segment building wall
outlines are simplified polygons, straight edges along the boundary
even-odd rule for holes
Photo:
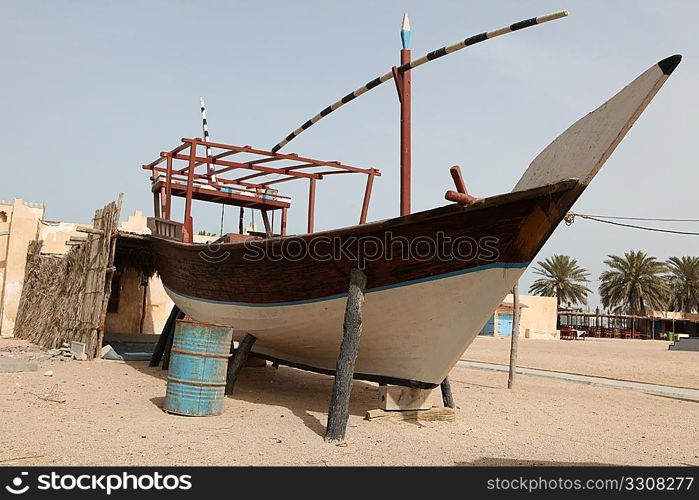
[[[24,279],[27,249],[30,241],[35,240],[39,234],[39,222],[42,218],[44,213],[44,207],[40,204],[25,202],[18,198],[13,201],[0,201],[0,219],[6,222],[0,222],[0,336],[12,336]]]
[[[699,313],[688,313],[673,311],[660,311],[652,310],[647,312],[648,316],[663,319],[674,320],[684,320],[699,321]]]
[[[557,303],[555,297],[544,297],[529,295],[520,295],[520,336],[527,338],[542,339],[556,339],[560,338],[560,332],[556,329],[557,311]],[[512,294],[508,294],[502,303],[495,312],[494,323],[494,335],[499,336],[506,336],[510,335],[510,331],[504,332],[499,331],[498,314],[513,314],[513,309],[512,305],[513,299]]]
[[[84,237],[88,235],[76,231],[77,227],[85,224],[62,222],[43,221],[44,205],[24,202],[20,198],[12,201],[0,201],[0,335],[5,336],[12,336],[23,285],[26,263],[26,256],[29,242],[38,239],[43,240],[42,253],[66,254],[72,248],[64,243],[72,236]],[[121,276],[119,290],[121,296],[119,313],[107,313],[105,329],[107,333],[130,334],[139,334],[142,311],[143,291],[138,274],[135,270],[119,270]],[[167,295],[158,276],[149,280],[146,290],[146,309],[142,333],[147,334],[160,333],[173,304]],[[120,229],[141,234],[148,234],[146,219],[141,211],[137,211],[121,224]],[[195,237],[199,240],[206,241],[205,237]]]
[[[160,334],[174,304],[166,293],[159,276],[154,276],[149,279],[146,287],[142,286],[142,281],[138,272],[133,269],[122,269],[117,271],[119,278],[118,286],[113,286],[112,293],[118,295],[118,312],[108,312],[106,317],[105,334],[119,337],[142,334]],[[147,219],[141,211],[137,210],[120,225],[119,230],[139,234],[151,234],[147,226]],[[143,302],[144,288],[146,297],[146,305],[144,314]],[[144,316],[143,329],[140,328],[142,315]]]
[[[68,252],[71,247],[65,244],[69,240],[71,236],[86,237],[87,234],[78,232],[77,227],[82,225],[85,226],[91,226],[91,224],[84,224],[60,222],[56,222],[41,220],[39,222],[39,239],[43,241],[42,250],[42,254],[64,254]]]
[[[557,323],[557,299],[554,297],[546,297],[530,295],[520,295],[520,302],[527,307],[521,308],[521,319],[520,334],[526,336],[528,331],[528,338],[551,339],[560,339],[560,332],[556,329]],[[512,301],[512,296],[508,295],[505,301]]]
[[[1,332],[3,315],[2,315],[4,300],[4,289],[7,261],[7,254],[9,238],[9,231],[13,205],[3,200],[0,204],[0,334]]]
[[[86,234],[77,232],[78,223],[43,221],[44,209],[43,204],[29,203],[16,199],[8,202],[0,201],[0,335],[12,337],[23,284],[29,242],[38,239],[43,240],[42,253],[65,254],[72,248],[64,243],[72,236],[86,237]],[[146,287],[142,286],[140,277],[134,269],[116,270],[119,275],[119,285],[112,291],[120,296],[118,312],[107,312],[105,330],[106,334],[132,335],[137,334],[160,334],[173,305],[159,278],[155,276],[149,279]],[[139,210],[125,220],[120,226],[120,230],[141,234],[150,234],[144,214]],[[194,235],[195,242],[202,243],[216,239],[208,236]],[[145,316],[143,312],[143,301],[144,287],[146,298]],[[142,329],[140,320],[144,316]]]
[[[167,294],[158,275],[151,277],[145,290],[146,298],[145,316],[142,331],[140,328],[141,318],[144,314],[143,303],[144,288],[137,272],[133,269],[117,270],[119,275],[119,287],[113,287],[112,292],[119,294],[119,312],[108,312],[106,317],[105,330],[106,335],[112,335],[120,337],[141,334],[160,334],[174,304]],[[152,234],[147,225],[147,217],[138,209],[120,225],[119,230],[139,234]],[[194,243],[204,243],[217,239],[210,236],[194,235]]]
[[[114,280],[112,294],[118,294],[118,311],[106,313],[105,334],[123,336],[142,334],[160,334],[163,327],[168,317],[173,304],[167,295],[159,278],[154,277],[149,279],[145,284],[136,270],[130,268],[123,270],[118,270]],[[144,292],[145,294],[145,308],[144,305]]]

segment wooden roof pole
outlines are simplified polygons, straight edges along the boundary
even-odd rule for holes
[[[316,179],[312,178],[310,179],[309,190],[308,213],[307,228],[307,233],[309,234],[314,231],[315,198],[316,186]]]
[[[193,243],[193,220],[191,215],[192,201],[192,192],[194,177],[194,165],[196,158],[197,141],[195,140],[191,142],[189,158],[189,162],[187,186],[184,220],[185,242],[189,243]]]

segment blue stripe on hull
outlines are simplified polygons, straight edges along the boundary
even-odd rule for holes
[[[496,262],[462,270],[406,281],[374,288],[367,289],[365,293],[370,293],[442,279],[481,271],[489,269],[511,269],[526,268],[530,262],[516,263],[502,263]],[[326,301],[346,297],[347,293],[338,294],[330,296],[317,298],[285,302],[271,303],[257,303],[235,302],[221,301],[191,296],[171,289],[164,285],[165,289],[175,294],[190,299],[214,304],[244,306],[251,307],[273,307],[299,305]]]

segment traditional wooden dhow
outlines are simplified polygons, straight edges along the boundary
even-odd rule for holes
[[[168,293],[182,310],[196,320],[232,326],[237,335],[254,334],[258,339],[254,349],[255,355],[330,371],[335,366],[347,291],[347,279],[353,266],[364,268],[368,279],[361,352],[357,362],[357,377],[400,384],[432,386],[440,383],[569,208],[581,184],[574,180],[482,200],[468,207],[457,204],[385,221],[375,222],[334,231],[218,245],[210,248],[153,237],[158,270]]]
[[[565,12],[533,19],[459,42],[410,63],[406,32],[402,34],[404,64],[392,71],[402,108],[401,143],[401,217],[367,223],[373,183],[380,171],[278,152],[281,147],[326,114],[391,77],[381,77],[320,113],[269,151],[190,138],[142,168],[150,170],[156,217],[150,218],[150,249],[166,290],[179,309],[195,320],[232,327],[234,340],[252,339],[250,354],[280,363],[327,373],[343,373],[384,383],[431,389],[442,383],[470,343],[677,65],[681,56],[672,56],[652,66],[603,105],[574,124],[536,157],[511,193],[480,199],[468,194],[458,167],[450,170],[457,189],[445,195],[450,205],[410,214],[409,70],[436,58],[495,36],[564,16]],[[339,174],[363,174],[367,180],[357,225],[330,231],[314,232],[316,183],[326,177]],[[191,209],[194,199],[260,210],[265,230],[225,235],[212,244],[194,244]],[[275,189],[282,183],[297,180],[309,182],[307,233],[299,235],[287,235],[286,220],[291,201]],[[183,221],[172,221],[172,197],[185,197]],[[341,343],[348,346],[349,370],[338,356]],[[336,382],[333,400],[349,397]],[[334,440],[343,438],[343,410],[339,422]],[[347,324],[351,308],[361,315]],[[351,275],[356,293],[347,298]],[[410,28],[405,18],[402,32]]]

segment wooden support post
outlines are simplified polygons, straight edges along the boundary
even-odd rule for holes
[[[167,152],[166,159],[167,170],[166,175],[165,202],[164,204],[166,208],[163,212],[162,216],[166,219],[171,220],[172,204],[172,194],[171,190],[172,176],[172,155]]]
[[[512,389],[514,385],[516,371],[518,338],[520,326],[520,317],[519,296],[518,281],[514,286],[512,291],[513,297],[513,323],[511,335],[511,346],[510,359],[508,383],[508,389]]]
[[[171,351],[174,339],[175,331],[175,326],[173,325],[170,333],[167,338],[163,355],[162,364],[161,369],[166,371],[169,370],[169,366],[171,355]]]
[[[80,226],[76,228],[77,233],[78,232],[85,233],[89,234],[104,235],[105,231],[101,229],[99,229],[92,227],[84,227]]]
[[[185,238],[185,243],[193,243],[193,220],[191,215],[193,190],[194,176],[195,163],[197,147],[198,142],[195,140],[191,142],[188,168],[187,173],[188,174],[186,195],[184,220]]]
[[[309,187],[309,193],[307,225],[307,233],[309,234],[314,231],[315,205],[316,179],[311,177]]]
[[[166,205],[167,201],[166,199],[165,188],[161,187],[160,192],[160,213],[159,217],[163,219],[163,215],[167,209]]]
[[[177,322],[178,321],[174,321],[171,326],[170,331],[166,343],[164,354],[163,353],[162,368],[164,370],[168,370],[170,361],[171,351],[174,339]],[[185,319],[185,313],[178,309],[178,312],[176,320]]]
[[[361,334],[363,314],[363,308],[367,278],[361,270],[354,268],[351,272],[349,292],[343,324],[343,335],[336,367],[335,377],[328,415],[325,441],[329,443],[339,443],[344,441],[349,414],[349,402],[351,393],[355,362],[359,351],[359,343]]]
[[[371,196],[374,178],[374,174],[369,174],[367,180],[360,217],[359,223],[362,224],[366,223]]]
[[[180,311],[178,307],[174,305],[166,322],[162,330],[159,338],[153,352],[149,366],[154,367],[159,365],[163,356],[170,335],[174,333],[174,327],[177,319],[179,319]]]
[[[446,377],[440,385],[444,407],[454,409],[455,405],[451,389],[449,377]]]
[[[143,287],[141,308],[140,312],[139,327],[139,334],[143,334],[144,325],[147,311],[147,305],[149,282],[149,277],[140,276],[141,286]]]
[[[228,395],[232,394],[235,382],[244,364],[248,357],[250,351],[257,338],[248,333],[241,342],[231,357],[228,364],[225,394]]]
[[[161,218],[162,214],[161,209],[161,194],[160,190],[158,190],[153,192],[154,214],[155,218]]]
[[[283,208],[282,211],[280,234],[282,236],[286,236],[287,232],[287,208]]]

